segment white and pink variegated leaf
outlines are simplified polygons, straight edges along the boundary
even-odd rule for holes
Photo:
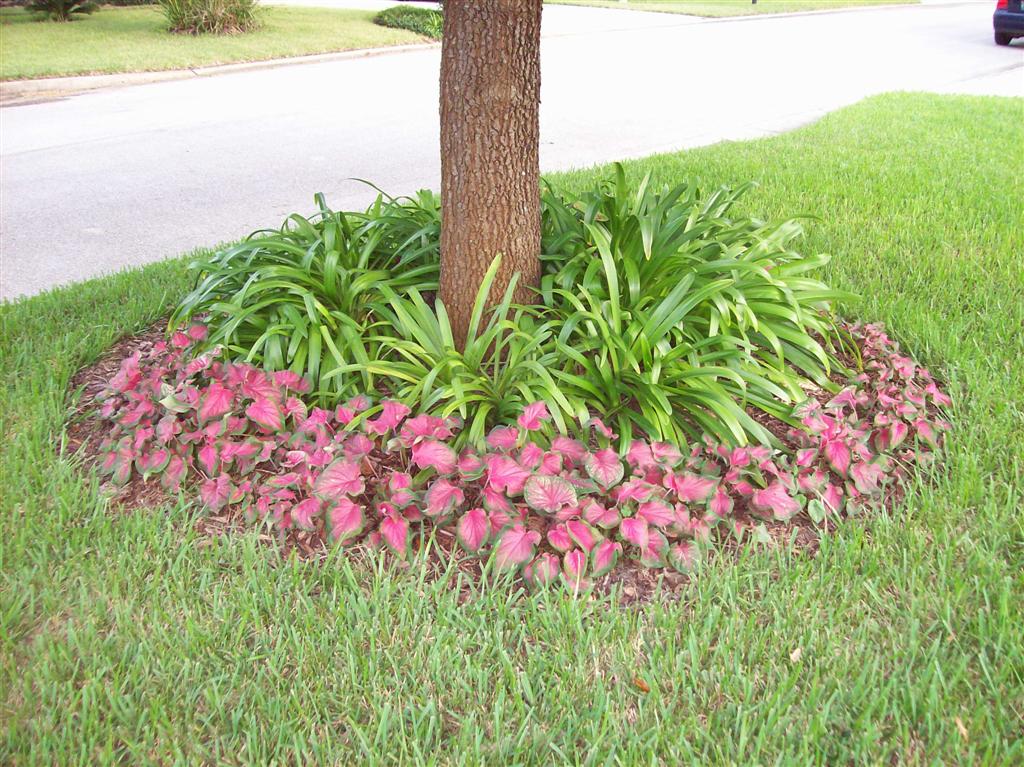
[[[506,571],[520,567],[530,561],[534,554],[534,548],[541,540],[540,533],[526,528],[524,524],[518,522],[510,525],[499,533],[494,550],[494,563],[497,571]]]
[[[212,476],[216,473],[220,462],[218,448],[212,444],[206,444],[197,451],[197,460],[200,467],[207,476]]]
[[[669,547],[668,542],[664,534],[657,530],[651,530],[648,545],[641,550],[640,555],[641,564],[646,567],[654,569],[665,566],[665,560]]]
[[[529,442],[523,446],[519,452],[518,459],[520,464],[524,467],[532,470],[536,470],[543,460],[544,454],[544,450],[540,446],[533,442]]]
[[[459,543],[468,553],[475,554],[481,550],[489,538],[491,531],[490,522],[486,512],[481,508],[474,508],[464,513],[459,519],[456,525],[456,535]]]
[[[620,482],[624,474],[624,467],[617,453],[611,448],[606,448],[588,454],[584,457],[584,467],[587,473],[601,488],[606,490]]]
[[[620,543],[606,539],[599,542],[591,551],[591,575],[594,577],[599,577],[607,573],[613,569],[622,551],[622,546]]]
[[[828,484],[822,493],[821,498],[823,502],[836,512],[841,511],[843,506],[843,499],[844,495],[842,490],[837,484]]]
[[[485,469],[484,463],[477,453],[468,447],[460,454],[457,466],[459,474],[464,481],[469,482],[477,480],[482,477]]]
[[[574,506],[577,502],[577,496],[576,491],[572,484],[560,477],[538,474],[530,477],[526,482],[524,488],[524,498],[531,508],[546,514],[553,514],[568,506]]]
[[[352,540],[361,534],[365,525],[365,515],[362,507],[348,498],[342,497],[332,508],[329,515],[331,536],[337,542],[343,544]]]

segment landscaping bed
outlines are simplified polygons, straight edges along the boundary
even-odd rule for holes
[[[311,761],[348,763],[378,759],[414,763],[437,751],[465,764],[564,761],[775,763],[1015,763],[1020,761],[1022,572],[1021,531],[1024,288],[1020,272],[1022,179],[1005,162],[1003,148],[1021,141],[1020,100],[904,95],[877,97],[790,134],[760,141],[733,143],[628,163],[627,177],[690,178],[710,188],[754,178],[762,183],[743,203],[769,220],[814,212],[805,250],[832,253],[827,282],[862,297],[843,311],[868,322],[883,321],[904,349],[945,381],[954,402],[941,464],[917,476],[890,510],[850,519],[822,538],[813,558],[787,545],[743,546],[713,555],[671,595],[623,610],[610,598],[574,599],[561,588],[523,592],[461,570],[456,559],[431,562],[329,546],[310,559],[285,554],[274,533],[244,528],[210,536],[221,524],[186,493],[141,510],[113,507],[109,488],[66,447],[68,415],[90,404],[69,384],[77,371],[98,361],[118,339],[132,337],[169,315],[193,280],[179,259],[2,306],[0,412],[6,449],[2,452],[0,638],[2,760],[30,764]],[[589,190],[604,170],[560,175],[562,188]]]

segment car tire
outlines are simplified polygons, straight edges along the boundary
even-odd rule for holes
[[[994,35],[994,39],[996,44],[1002,46],[1007,46],[1011,43],[1012,39],[1011,35],[1005,33],[995,32]]]

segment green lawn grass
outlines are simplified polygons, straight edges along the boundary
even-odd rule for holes
[[[178,35],[167,32],[167,21],[157,5],[125,8],[105,7],[93,14],[65,24],[41,21],[33,14],[19,8],[0,8],[0,33],[3,47],[0,56],[0,80],[66,75],[166,70],[422,42],[428,39],[407,31],[382,27],[372,23],[374,12],[300,7],[264,7],[261,12],[263,27],[253,32],[235,35]]]
[[[1024,392],[1024,172],[1008,150],[1024,141],[1020,100],[904,95],[877,97],[787,135],[666,155],[627,164],[632,177],[651,169],[664,184],[692,175],[706,187],[757,179],[744,207],[769,218],[816,213],[806,249],[833,253],[829,279],[864,296],[847,314],[888,323],[906,348],[946,380],[955,398],[955,430],[937,473],[914,484],[892,515],[851,521],[825,540],[815,558],[778,551],[748,552],[738,561],[720,555],[674,601],[621,609],[562,595],[514,596],[502,585],[471,586],[464,604],[448,578],[431,582],[421,564],[353,563],[336,551],[321,563],[282,559],[250,532],[210,540],[192,530],[197,511],[183,501],[158,510],[126,512],[108,508],[94,474],[53,453],[61,439],[69,377],[120,337],[160,318],[188,285],[182,259],[0,306],[0,415],[3,440],[0,518],[0,764],[693,764],[1021,764],[1024,760]],[[608,170],[596,169],[563,176],[558,181],[582,189]]]
[[[760,0],[755,4],[748,0],[545,0],[550,3],[592,6],[683,14],[707,17],[724,17],[829,10],[862,6],[904,4],[917,4],[920,0]]]

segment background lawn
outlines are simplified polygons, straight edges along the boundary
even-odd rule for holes
[[[162,317],[188,284],[181,259],[0,306],[0,427],[3,435],[0,545],[0,764],[386,763],[537,764],[1022,764],[1024,711],[1024,293],[1024,171],[1005,152],[1024,140],[1020,100],[892,94],[869,100],[788,135],[661,156],[628,164],[634,178],[650,168],[666,184],[691,175],[707,187],[758,179],[745,208],[772,219],[803,212],[817,214],[806,248],[834,253],[829,279],[864,296],[847,314],[889,323],[906,348],[946,380],[955,399],[955,429],[937,475],[914,485],[893,515],[851,521],[826,540],[815,558],[771,550],[715,559],[675,602],[620,609],[555,594],[522,598],[499,586],[471,586],[464,604],[448,578],[432,582],[419,564],[353,563],[336,551],[321,564],[282,560],[252,532],[208,540],[192,530],[197,511],[186,503],[130,513],[109,508],[93,474],[81,474],[73,458],[58,458],[69,377],[117,339]],[[608,171],[597,168],[557,179],[582,189]]]
[[[428,39],[404,30],[386,28],[371,23],[375,12],[316,8],[268,6],[262,9],[263,28],[241,35],[179,35],[167,33],[167,22],[158,5],[126,8],[104,7],[92,15],[64,24],[40,22],[36,16],[18,8],[0,8],[0,34],[3,42],[0,57],[0,80],[81,74],[164,70],[422,42]]]
[[[920,0],[759,0],[755,5],[749,0],[628,0],[624,2],[620,0],[545,0],[550,3],[593,6],[674,13],[711,17],[739,16],[836,9],[860,6],[903,4],[917,4]]]

